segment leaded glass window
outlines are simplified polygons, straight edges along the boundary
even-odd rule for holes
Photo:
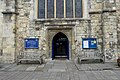
[[[56,0],[56,17],[59,18],[64,18],[64,0]]]
[[[82,0],[75,0],[75,17],[78,18],[82,17]]]
[[[54,18],[54,0],[48,0],[47,3],[47,18]]]
[[[82,16],[82,1],[84,0],[38,0],[38,17],[39,19],[52,18],[81,18]]]
[[[39,0],[38,3],[38,18],[45,18],[45,0]]]
[[[66,17],[68,18],[72,18],[73,16],[73,0],[66,0]]]

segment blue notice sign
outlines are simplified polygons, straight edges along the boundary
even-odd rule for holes
[[[85,49],[85,48],[88,49],[96,49],[97,47],[97,39],[95,38],[82,38],[82,48]]]
[[[24,45],[26,49],[34,49],[39,48],[39,39],[37,38],[25,38],[24,41],[25,39],[25,44]]]

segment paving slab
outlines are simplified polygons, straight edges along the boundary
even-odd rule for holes
[[[0,68],[0,80],[120,80],[120,67],[117,66],[116,63],[102,63],[86,64],[78,64],[73,61],[63,60],[50,60],[49,62],[49,59],[47,63],[43,65],[35,64],[22,64],[18,65],[14,64],[9,64],[8,65],[6,64],[2,66],[4,67]]]
[[[66,70],[64,69],[49,69],[48,72],[66,72]]]
[[[29,67],[25,70],[28,71],[33,71],[37,68],[35,67]]]

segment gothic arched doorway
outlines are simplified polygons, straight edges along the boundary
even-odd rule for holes
[[[64,57],[68,59],[69,59],[69,41],[66,35],[61,32],[57,33],[53,38],[52,43],[52,60],[57,57]]]

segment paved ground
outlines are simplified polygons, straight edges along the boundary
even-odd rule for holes
[[[43,65],[35,64],[22,64],[18,65],[14,64],[6,64],[2,65],[2,67],[0,69],[0,80],[120,80],[120,68],[115,64],[117,63],[102,63],[86,64],[77,64],[72,61],[64,60],[57,60],[51,61],[53,60],[48,60],[48,62],[47,63]]]

